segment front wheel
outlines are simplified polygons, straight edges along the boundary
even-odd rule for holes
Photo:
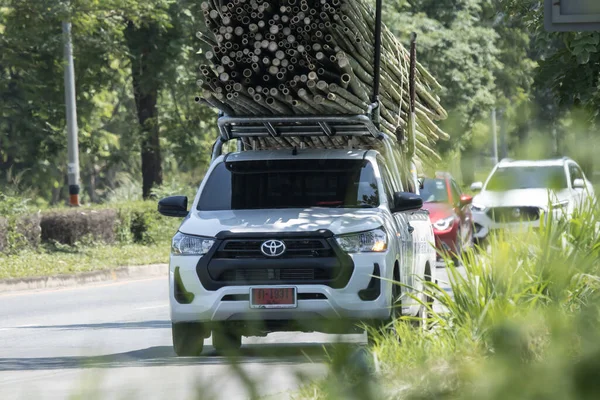
[[[204,336],[205,334],[203,325],[200,323],[172,323],[172,337],[174,350],[177,356],[184,357],[184,356],[195,357],[200,356],[202,352],[204,343]]]
[[[402,315],[402,307],[401,298],[402,292],[400,282],[400,276],[397,267],[394,271],[391,295],[391,310],[389,319],[381,321],[378,325],[367,330],[367,334],[368,344],[371,345],[375,344],[378,337],[382,335],[389,334],[397,335],[394,324]]]

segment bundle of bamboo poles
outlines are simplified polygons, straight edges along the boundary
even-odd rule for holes
[[[203,93],[196,99],[209,104],[232,116],[268,115],[365,114],[370,103],[374,77],[374,12],[364,0],[207,0],[201,4],[208,32],[198,32],[197,37],[210,46],[210,50],[203,53],[206,62],[200,66],[201,77],[197,82]],[[407,135],[410,108],[409,91],[409,72],[410,54],[385,26],[382,35],[382,50],[380,74],[380,126],[382,131],[393,136]],[[433,149],[435,141],[449,137],[433,122],[448,117],[433,91],[441,89],[440,84],[417,62],[415,85],[415,98],[416,156],[425,160],[438,157]]]

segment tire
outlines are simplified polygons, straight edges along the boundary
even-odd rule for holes
[[[212,342],[213,346],[218,353],[231,354],[238,351],[241,347],[242,343],[242,338],[241,334],[234,332],[221,327],[213,330],[212,335]]]
[[[172,332],[173,348],[178,357],[197,357],[201,355],[204,343],[204,326],[200,323],[172,323]]]
[[[396,334],[395,330],[392,324],[396,320],[402,316],[402,308],[400,300],[401,296],[401,286],[398,284],[392,283],[391,303],[392,307],[389,319],[381,321],[381,323],[373,330],[368,330],[367,333],[368,344],[372,345],[376,342],[374,337],[378,336],[377,331],[381,334],[387,333],[385,332]],[[400,278],[398,269],[394,268],[393,280],[396,282],[400,282]]]

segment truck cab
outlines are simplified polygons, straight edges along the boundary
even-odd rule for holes
[[[276,142],[285,137],[287,123],[275,120],[259,123],[269,133],[272,127],[280,136],[265,136],[253,144],[242,140],[235,152],[219,154],[219,143],[211,164],[189,208],[187,198],[178,195],[159,201],[159,211],[165,215],[185,218],[173,239],[169,270],[170,304],[174,349],[179,356],[196,356],[201,354],[204,340],[212,335],[213,346],[219,351],[240,348],[242,336],[264,335],[276,331],[316,331],[332,333],[356,332],[368,325],[383,326],[400,315],[423,315],[424,307],[409,295],[422,296],[423,281],[434,279],[435,256],[433,231],[420,197],[407,189],[406,182],[411,180],[410,168],[389,138],[376,137],[361,144],[334,145],[334,141],[326,148],[304,145],[287,148],[266,144],[268,139]],[[324,120],[330,125],[324,129],[346,133],[348,122]],[[253,125],[241,119],[229,122],[236,127]],[[230,139],[235,129],[231,125],[229,130],[222,130],[224,139]],[[357,137],[373,136],[370,129],[361,129]],[[261,138],[255,129],[250,129],[255,138]],[[296,122],[293,134],[301,130]],[[237,138],[247,138],[238,132]]]

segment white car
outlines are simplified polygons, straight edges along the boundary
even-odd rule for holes
[[[483,240],[493,231],[497,229],[539,227],[544,214],[552,208],[555,215],[569,217],[576,208],[584,204],[588,198],[594,199],[594,190],[592,184],[588,181],[580,167],[573,160],[566,158],[535,161],[523,161],[503,160],[495,166],[485,183],[476,182],[471,185],[472,191],[481,191],[473,198],[472,211],[474,226],[474,239]]]
[[[189,210],[186,197],[176,196],[160,200],[159,211],[164,215],[186,217],[173,239],[170,261],[170,307],[174,348],[179,356],[196,356],[202,352],[203,340],[211,336],[213,345],[217,350],[240,348],[242,336],[261,335],[277,331],[313,331],[345,333],[356,329],[357,323],[385,324],[398,313],[391,307],[403,293],[401,312],[406,315],[418,315],[424,307],[405,294],[421,288],[424,280],[434,279],[436,254],[431,244],[435,240],[427,212],[421,209],[422,201],[417,195],[404,192],[395,155],[384,156],[375,150],[350,150],[300,149],[296,151],[284,150],[241,151],[215,157]],[[392,285],[391,280],[399,281],[408,286]]]

